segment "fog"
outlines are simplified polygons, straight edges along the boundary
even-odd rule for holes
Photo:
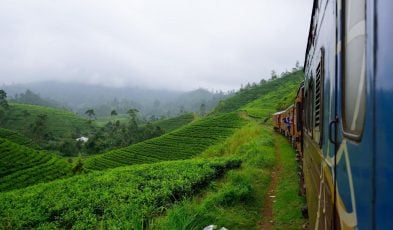
[[[248,82],[258,82],[263,78],[268,78],[272,69],[279,73],[295,66],[296,61],[303,63],[312,5],[312,0],[299,0],[295,1],[283,0],[203,0],[195,1],[173,0],[116,0],[112,1],[94,0],[1,0],[0,8],[0,84],[8,84],[47,81],[73,82],[111,86],[145,87],[154,89],[189,90],[201,87],[211,90],[226,90],[235,89]]]

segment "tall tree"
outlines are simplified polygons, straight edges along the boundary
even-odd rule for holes
[[[200,106],[200,113],[203,117],[206,113],[206,107],[205,103],[202,103]]]
[[[136,121],[137,116],[137,112],[138,114],[139,112],[140,111],[134,108],[130,109],[127,111],[127,113],[130,117],[132,120]]]
[[[115,116],[119,114],[115,111],[117,110],[112,110],[110,115],[113,116]]]
[[[31,126],[31,131],[34,138],[37,142],[41,142],[46,139],[47,133],[46,129],[47,125],[47,120],[48,118],[46,114],[39,114],[36,119],[34,123]]]
[[[89,118],[91,121],[93,117],[94,118],[95,118],[95,114],[94,109],[88,109],[88,111],[87,109],[85,113]]]
[[[9,107],[7,100],[6,101],[7,95],[5,91],[1,89],[0,92],[0,106],[4,109],[8,109]]]

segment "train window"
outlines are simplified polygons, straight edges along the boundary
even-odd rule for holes
[[[313,118],[314,104],[314,87],[313,80],[312,76],[309,80],[309,83],[308,88],[306,93],[305,102],[305,122],[307,130],[308,131],[310,136],[313,136],[312,132],[313,126],[314,116]]]
[[[345,135],[356,140],[360,139],[363,129],[365,113],[366,82],[365,51],[366,38],[365,33],[366,29],[365,22],[365,0],[359,0],[355,1],[351,0],[345,0],[345,16],[344,35],[345,39],[344,54],[344,66],[343,89],[343,109],[343,127]]]
[[[297,102],[296,105],[296,122],[297,126],[296,128],[298,132],[301,131],[302,125],[302,121],[301,116],[302,118],[301,114],[303,109],[302,108],[302,104],[299,102]]]
[[[315,136],[317,142],[321,145],[322,144],[323,122],[323,93],[324,71],[324,50],[322,47],[321,52],[321,54],[320,61],[318,65],[316,70],[315,87],[315,111],[314,109],[315,117],[315,121],[314,125],[316,133],[317,133],[316,138]]]

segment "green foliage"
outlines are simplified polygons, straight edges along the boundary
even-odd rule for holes
[[[172,118],[161,120],[152,123],[157,126],[158,126],[166,132],[169,132],[181,127],[191,122],[195,119],[195,117],[193,113],[186,113],[179,116]]]
[[[121,124],[120,121],[113,122],[108,122],[105,126],[96,131],[89,139],[87,143],[83,145],[82,152],[89,154],[95,154],[115,148],[123,147],[162,135],[164,132],[161,128],[150,123],[143,126],[138,126],[135,120],[131,120],[131,121],[125,124]]]
[[[304,79],[302,71],[296,71],[287,75],[277,79],[268,81],[267,83],[261,84],[254,87],[249,87],[238,92],[233,96],[224,101],[221,101],[214,111],[215,113],[224,112],[229,112],[234,111],[239,109],[245,105],[267,94],[272,93],[281,88],[285,88],[289,85],[298,85]],[[275,110],[275,107],[278,101],[271,101],[272,104]]]
[[[99,170],[125,165],[156,162],[160,161],[169,160],[187,159],[199,154],[207,148],[223,140],[232,134],[235,128],[241,127],[243,123],[237,113],[229,113],[221,115],[208,117],[192,123],[175,131],[156,138],[135,144],[128,147],[118,149],[86,159],[85,166],[90,169]]]
[[[235,159],[212,159],[208,160],[196,160],[165,162],[154,164],[124,167],[106,171],[87,174],[5,193],[0,193],[0,228],[4,229],[37,228],[72,228],[81,229],[104,228],[139,229],[147,228],[153,217],[161,214],[174,203],[194,194],[207,185],[214,179],[220,176],[229,169],[239,167],[241,162]]]
[[[75,136],[78,132],[78,135],[86,135],[93,131],[94,127],[86,122],[88,121],[70,112],[53,108],[34,105],[11,103],[9,109],[1,125],[5,128],[22,134],[30,138],[34,139],[37,135],[35,131],[33,132],[31,128],[37,124],[37,116],[45,116],[47,119],[40,119],[39,123],[42,121],[45,126],[44,134],[41,136],[49,135],[45,141],[40,145],[44,148],[51,150],[58,150],[60,145],[66,140],[73,142],[79,136]],[[41,133],[41,131],[37,126],[37,131]]]
[[[4,191],[21,188],[41,182],[45,182],[70,175],[71,171],[71,165],[70,165],[55,155],[48,152],[35,150],[12,142],[4,139],[0,138],[0,191]]]
[[[264,197],[269,181],[269,172],[275,163],[274,150],[274,146],[270,130],[266,128],[262,128],[253,122],[238,131],[224,142],[213,147],[200,156],[209,159],[213,156],[217,156],[217,152],[222,157],[232,156],[241,159],[243,163],[241,168],[228,172],[224,178],[217,182],[212,182],[208,188],[200,195],[193,198],[187,199],[179,203],[169,210],[166,215],[155,220],[153,227],[155,229],[202,229],[207,226],[212,224],[230,229],[256,229],[258,220],[259,220]],[[240,140],[239,137],[245,137]]]
[[[282,136],[275,134],[277,145],[280,150],[281,156],[281,161],[282,175],[279,182],[277,186],[276,201],[273,205],[273,213],[275,225],[275,229],[285,229],[290,228],[294,226],[302,226],[306,222],[303,218],[301,213],[301,209],[305,203],[305,199],[299,195],[299,178],[297,174],[298,166],[296,161],[294,157],[295,153],[291,147],[286,139]]]
[[[57,102],[54,101],[49,99],[44,99],[40,97],[41,96],[37,94],[28,89],[25,92],[25,93],[16,94],[14,99],[11,100],[14,102],[28,104],[45,106],[54,107],[60,107]]]
[[[9,106],[7,100],[6,101],[7,95],[5,91],[1,89],[0,92],[0,107],[3,109],[7,110]]]
[[[26,137],[18,133],[7,129],[1,128],[0,129],[0,138],[6,139],[15,143],[21,145],[35,149],[39,149],[39,147],[33,140]]]

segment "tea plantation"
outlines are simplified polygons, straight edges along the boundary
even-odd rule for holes
[[[21,188],[41,182],[45,182],[71,175],[71,170],[72,166],[62,159],[54,154],[49,153],[45,151],[38,151],[12,142],[2,138],[0,138],[0,191],[4,191]]]
[[[0,138],[3,138],[11,141],[15,143],[36,149],[40,148],[39,147],[34,141],[14,131],[2,128],[0,128]]]
[[[153,125],[158,126],[164,130],[165,132],[169,132],[181,127],[191,122],[195,119],[195,117],[193,113],[186,113],[176,117],[153,122]]]
[[[47,115],[46,129],[47,132],[52,134],[56,138],[71,137],[71,134],[76,132],[78,130],[83,133],[84,132],[89,132],[92,128],[88,121],[76,115],[71,112],[66,111],[55,108],[33,105],[13,103],[10,103],[9,111],[6,114],[2,121],[2,127],[19,132],[23,134],[30,135],[35,135],[31,133],[31,126],[39,114]]]
[[[152,164],[123,167],[103,172],[97,172],[56,181],[6,193],[0,193],[0,229],[11,229],[22,228],[26,229],[37,228],[62,228],[89,229],[98,228],[144,229],[151,218],[162,213],[175,202],[196,193],[211,181],[224,173],[228,169],[239,167],[241,162],[235,159],[223,159],[175,161]]]
[[[204,150],[231,135],[235,129],[241,127],[244,122],[237,113],[222,114],[224,115],[213,116],[202,119],[175,131],[162,136],[139,143],[128,147],[115,150],[86,159],[85,166],[90,169],[99,170],[126,165],[148,163],[169,160],[188,159],[200,153]]]

